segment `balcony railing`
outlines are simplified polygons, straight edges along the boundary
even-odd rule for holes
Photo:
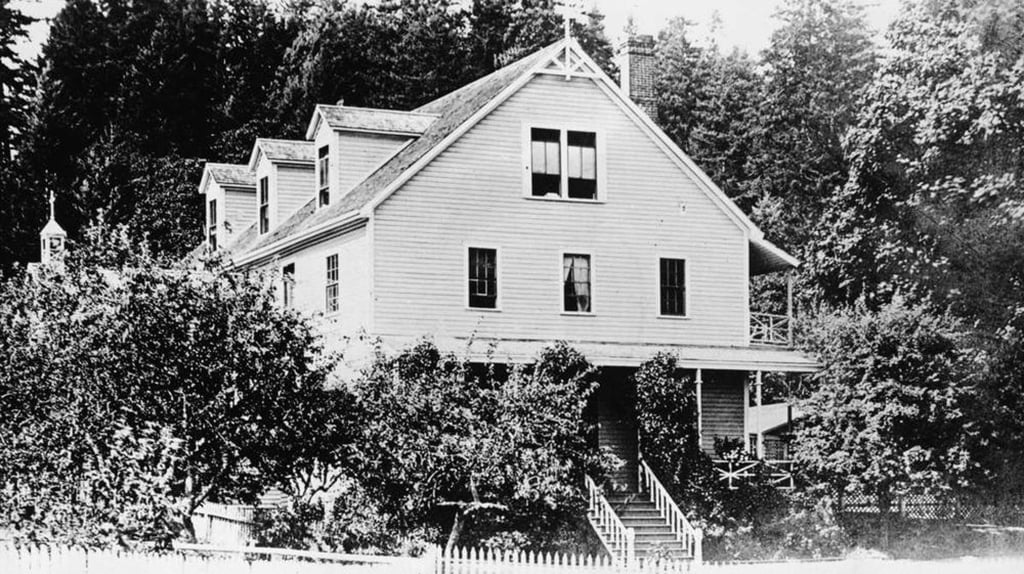
[[[750,312],[750,341],[754,344],[789,346],[792,342],[792,320],[790,316],[765,313]]]
[[[714,460],[714,466],[720,482],[724,482],[729,489],[736,489],[739,485],[749,481],[759,474],[763,475],[769,482],[778,488],[787,490],[793,489],[795,485],[793,476],[794,464],[793,460]]]

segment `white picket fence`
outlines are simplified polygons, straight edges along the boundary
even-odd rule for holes
[[[237,548],[226,550],[221,548],[190,545],[196,551],[163,553],[149,553],[47,546],[15,545],[0,543],[0,573],[23,574],[337,574],[429,574],[433,566],[430,560],[395,557],[365,556],[292,551],[283,549]]]
[[[1024,558],[969,559],[934,561],[907,561],[870,559],[823,562],[799,562],[728,564],[696,564],[684,562],[637,562],[629,567],[602,557],[527,553],[506,553],[475,549],[458,549],[448,555],[438,549],[422,558],[410,558],[321,553],[262,548],[223,548],[191,545],[188,550],[162,554],[91,550],[53,546],[15,546],[0,541],[0,574],[532,574],[680,574],[691,571],[712,574],[950,574],[1018,574],[1024,571]]]
[[[436,562],[434,570],[436,574],[551,574],[555,573],[588,574],[682,574],[697,570],[695,563],[691,561],[639,560],[629,563],[621,559],[613,559],[604,555],[599,556],[555,553],[513,552],[474,548],[456,548],[449,552],[439,549],[434,553]]]

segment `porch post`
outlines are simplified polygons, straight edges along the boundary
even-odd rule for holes
[[[755,416],[755,423],[757,430],[757,437],[756,452],[758,460],[764,458],[763,431],[761,421],[762,395],[762,371],[758,370],[756,373],[755,387],[756,385],[756,395],[755,399],[757,408]]]
[[[743,386],[743,439],[744,449],[747,454],[751,452],[750,436],[749,429],[748,414],[750,403],[750,382],[744,379]]]
[[[702,387],[703,383],[702,376],[702,369],[698,368],[696,372],[695,384],[697,417],[698,446],[703,449],[703,435],[702,431],[703,427],[702,420]]]
[[[794,323],[793,300],[793,293],[794,275],[792,271],[788,271],[787,274],[787,321],[788,333],[787,342],[790,346],[794,344]]]

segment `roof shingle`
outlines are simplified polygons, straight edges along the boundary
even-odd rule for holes
[[[258,138],[254,146],[261,151],[270,161],[278,161],[312,163],[315,159],[314,143],[309,141],[299,140],[287,140],[263,138]]]
[[[205,167],[209,172],[213,180],[222,185],[227,185],[247,187],[255,187],[255,174],[250,172],[247,165],[214,163],[207,163]]]

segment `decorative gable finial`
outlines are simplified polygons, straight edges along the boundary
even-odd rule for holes
[[[51,189],[49,192],[49,220],[55,220],[55,197],[54,193]]]
[[[556,7],[556,12],[562,16],[563,20],[565,47],[564,45],[564,51],[566,75],[566,80],[572,79],[570,71],[572,68],[571,64],[570,43],[572,31],[572,22],[575,20],[581,20],[585,11],[582,0],[560,0]]]

